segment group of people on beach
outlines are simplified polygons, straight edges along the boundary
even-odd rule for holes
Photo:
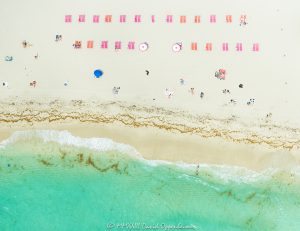
[[[224,68],[219,68],[215,73],[215,77],[221,80],[225,80],[227,72]],[[174,91],[169,88],[165,88],[164,95],[169,99],[171,99],[173,95],[174,97]],[[113,86],[112,92],[114,95],[118,95],[120,90],[120,87]],[[31,47],[33,45],[28,42],[28,41],[24,40],[21,45],[25,48]],[[188,92],[193,96],[197,93],[194,87],[189,87]],[[73,44],[74,48],[80,48],[82,44],[81,45],[81,41],[77,41]],[[182,86],[186,85],[186,81],[184,78],[180,78],[179,81],[180,85]],[[55,42],[58,42],[62,40],[62,35],[56,35],[55,38]],[[30,86],[35,88],[37,85],[37,81],[34,80],[29,83]],[[253,105],[255,101],[255,99],[251,98],[248,102],[247,100],[247,105]],[[203,99],[205,95],[203,91],[199,91],[199,96],[202,100]],[[223,94],[229,94],[231,93],[229,89],[224,89],[222,90]],[[230,103],[232,104],[236,104],[236,100],[234,99],[230,99]],[[4,87],[8,87],[8,83],[3,81],[2,86]],[[150,72],[150,70],[145,70],[146,75],[149,76]],[[64,85],[64,86],[68,86],[70,82],[66,81],[65,80]],[[244,87],[243,83],[238,85],[239,89]],[[241,24],[246,25],[246,20],[242,21],[241,20]],[[37,53],[33,58],[38,59],[39,55]]]
[[[114,95],[117,95],[119,93],[120,89],[120,87],[113,87],[112,91]]]
[[[225,80],[226,70],[224,69],[220,69],[215,73],[215,77],[219,78],[220,79]],[[172,91],[167,88],[165,90],[165,94],[169,99],[174,95],[174,91]],[[250,105],[254,105],[256,99],[252,98],[245,104]],[[179,81],[180,85],[182,86],[186,85],[186,82],[184,78],[180,78]],[[193,97],[195,94],[195,89],[196,88],[192,87],[188,90]],[[223,89],[222,92],[224,94],[231,94],[231,91],[228,89]],[[230,99],[230,101],[229,103],[234,105],[238,102],[234,99]],[[202,99],[204,96],[204,92],[201,91],[199,94],[200,98]],[[242,83],[238,85],[239,88],[243,88],[245,86]]]

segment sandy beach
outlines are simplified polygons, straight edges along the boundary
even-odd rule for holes
[[[289,5],[281,1],[234,1],[229,4],[225,1],[197,1],[197,8],[194,1],[165,1],[163,5],[158,0],[149,2],[132,0],[127,1],[131,7],[126,8],[117,1],[76,1],[71,4],[67,1],[52,1],[50,5],[32,0],[21,2],[14,0],[4,4],[0,11],[1,28],[0,95],[0,139],[8,138],[13,131],[28,129],[50,129],[67,130],[78,136],[89,137],[105,137],[134,146],[145,158],[167,160],[179,162],[236,165],[258,170],[270,167],[291,167],[299,164],[300,128],[300,111],[297,107],[300,96],[298,89],[299,77],[297,70],[300,48],[298,44],[300,33],[297,29],[299,17],[296,13],[299,5],[298,1],[289,1]],[[215,78],[215,71],[226,68],[226,80]],[[184,44],[181,52],[172,52],[172,45],[178,42]],[[138,43],[149,43],[149,51],[141,52],[138,48]],[[136,50],[127,50],[127,41],[136,41]],[[247,26],[240,26],[240,15],[247,15]],[[122,49],[116,52],[114,45],[116,41],[123,41]],[[171,25],[165,22],[166,15],[172,15],[175,20]],[[134,14],[143,16],[141,23],[133,23]],[[72,46],[76,40],[82,41],[82,49],[76,49]],[[251,51],[253,43],[260,43],[259,53]],[[192,23],[194,15],[201,15],[201,24]],[[105,74],[100,78],[95,78],[94,72],[98,68]],[[108,49],[100,49],[100,43],[105,40],[109,41]],[[229,52],[221,51],[221,45],[225,42],[229,44]],[[208,21],[211,14],[217,15],[217,22],[213,24]],[[124,14],[128,17],[126,23],[119,23],[119,16]],[[104,15],[112,15],[112,23],[104,23]],[[213,43],[213,51],[205,51],[206,42]],[[198,42],[199,50],[193,51],[190,47],[192,42]],[[100,23],[92,23],[93,15],[100,15]],[[180,24],[179,19],[181,15],[187,16],[187,23]],[[65,15],[72,15],[72,23],[65,23]],[[225,15],[233,15],[232,23],[226,23]],[[91,49],[87,48],[86,42],[93,40],[95,46]],[[236,51],[236,43],[243,43],[243,51]],[[79,15],[85,15],[86,21],[82,23],[77,22]],[[151,22],[150,15],[155,15],[155,23]],[[63,36],[59,41],[55,41],[57,35]],[[12,17],[10,12],[16,12],[17,17]],[[6,62],[6,56],[14,58]]]
[[[273,168],[287,169],[298,166],[300,157],[299,146],[299,129],[285,125],[275,124],[265,119],[255,123],[246,122],[231,116],[225,117],[213,117],[209,115],[192,114],[176,109],[171,110],[157,107],[147,107],[140,105],[132,105],[125,102],[106,102],[96,101],[92,102],[75,100],[71,101],[61,101],[57,100],[51,101],[22,101],[18,106],[13,99],[11,102],[2,102],[2,108],[5,108],[6,113],[1,115],[1,139],[7,139],[14,131],[27,130],[66,130],[77,136],[90,138],[95,137],[109,138],[117,142],[132,145],[145,158],[151,160],[165,160],[180,163],[195,163],[239,166],[258,171]]]

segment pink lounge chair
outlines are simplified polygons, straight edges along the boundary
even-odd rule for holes
[[[232,23],[232,15],[226,15],[226,23]]]
[[[108,47],[108,41],[104,40],[106,41],[102,41],[101,44],[101,48],[103,49],[107,49]]]
[[[192,42],[191,45],[191,50],[197,51],[198,47],[198,46],[197,42]]]
[[[254,43],[253,46],[252,51],[257,52],[259,51],[259,43]]]
[[[236,51],[243,51],[243,47],[242,43],[237,43],[236,46]]]
[[[201,16],[198,16],[198,15],[194,17],[194,23],[200,23],[201,21]]]
[[[166,20],[167,23],[172,23],[173,21],[173,16],[171,15],[167,15]]]
[[[134,50],[135,48],[135,42],[131,41],[128,43],[128,49],[130,50]]]
[[[155,15],[152,15],[151,18],[151,22],[154,23],[155,23]]]
[[[89,40],[91,41],[87,41],[87,48],[93,48],[94,42],[95,41]]]
[[[216,23],[216,15],[210,15],[210,23]]]
[[[134,20],[135,23],[140,23],[141,21],[141,15],[135,15]]]
[[[125,23],[126,21],[126,15],[120,15],[119,22],[121,23]]]
[[[112,21],[112,15],[106,15],[105,18],[105,22],[107,23],[111,23]]]
[[[205,50],[208,51],[212,51],[212,43],[206,43]]]
[[[186,23],[186,17],[187,16],[184,15],[180,16],[180,23]]]
[[[222,50],[224,51],[228,51],[228,43],[223,43],[222,46]]]
[[[65,23],[71,23],[72,21],[72,15],[65,15]]]
[[[82,23],[85,22],[85,15],[79,15],[78,22]]]
[[[115,50],[120,50],[122,48],[122,44],[121,41],[116,41],[115,44]]]
[[[93,18],[93,23],[99,23],[99,17],[100,19],[99,15],[94,15]]]

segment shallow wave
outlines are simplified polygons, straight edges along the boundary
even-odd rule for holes
[[[244,167],[229,165],[223,165],[207,164],[203,163],[199,164],[190,164],[182,162],[173,163],[171,162],[159,160],[144,160],[149,164],[153,166],[164,165],[168,166],[173,165],[180,169],[185,170],[188,172],[194,171],[192,172],[198,171],[199,175],[202,173],[206,173],[210,174],[213,178],[218,179],[224,182],[229,182],[231,181],[248,183],[252,182],[269,180],[275,175],[283,171],[282,170],[273,168],[269,168],[263,171],[258,172],[248,169]],[[292,173],[300,175],[300,169],[292,169]],[[191,176],[188,174],[181,176],[188,178]]]
[[[192,173],[198,171],[199,175],[202,173],[208,173],[216,179],[220,179],[224,182],[234,181],[245,182],[252,182],[268,180],[274,176],[283,172],[283,170],[272,168],[270,168],[260,172],[256,172],[243,167],[224,165],[200,164],[189,164],[181,162],[176,163],[162,160],[145,160],[142,156],[135,148],[127,144],[118,143],[108,138],[84,138],[73,136],[69,131],[43,130],[35,130],[31,131],[19,131],[15,132],[7,139],[0,142],[0,148],[4,149],[8,146],[16,143],[38,139],[46,143],[53,142],[63,145],[68,145],[81,148],[85,148],[102,152],[111,151],[117,151],[128,155],[143,162],[145,164],[153,167],[162,166],[177,168],[184,171],[182,177],[190,178]],[[300,168],[294,168],[287,171],[291,174],[300,176]]]
[[[0,143],[0,148],[4,148],[9,145],[19,142],[35,139],[40,139],[44,142],[48,143],[49,142],[53,142],[57,143],[61,145],[70,145],[76,147],[86,148],[102,152],[115,150],[117,151],[138,157],[142,157],[135,148],[129,145],[115,142],[113,140],[106,138],[84,138],[73,136],[70,132],[66,131],[46,130],[35,130],[33,131],[18,131],[13,133],[9,138],[5,140]]]

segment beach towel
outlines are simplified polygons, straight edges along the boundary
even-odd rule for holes
[[[210,15],[210,23],[216,23],[216,15]]]
[[[93,23],[99,23],[99,15],[94,15],[93,18]]]
[[[228,43],[223,43],[222,46],[222,50],[224,51],[228,51]]]
[[[74,45],[74,49],[75,47],[76,49],[81,48],[81,41],[77,41],[79,40],[75,41]]]
[[[171,15],[167,15],[166,20],[167,23],[172,23],[173,21],[173,16]]]
[[[201,16],[198,16],[198,15],[194,17],[194,23],[200,23],[201,21]]]
[[[65,15],[65,22],[67,23],[71,23],[72,21],[72,15]]]
[[[198,47],[196,42],[192,42],[191,45],[191,50],[192,50],[196,51]]]
[[[226,70],[224,69],[220,69],[216,72],[215,73],[215,77],[217,77],[219,79],[225,80]]]
[[[121,23],[125,23],[126,21],[126,15],[120,15],[119,22]]]

